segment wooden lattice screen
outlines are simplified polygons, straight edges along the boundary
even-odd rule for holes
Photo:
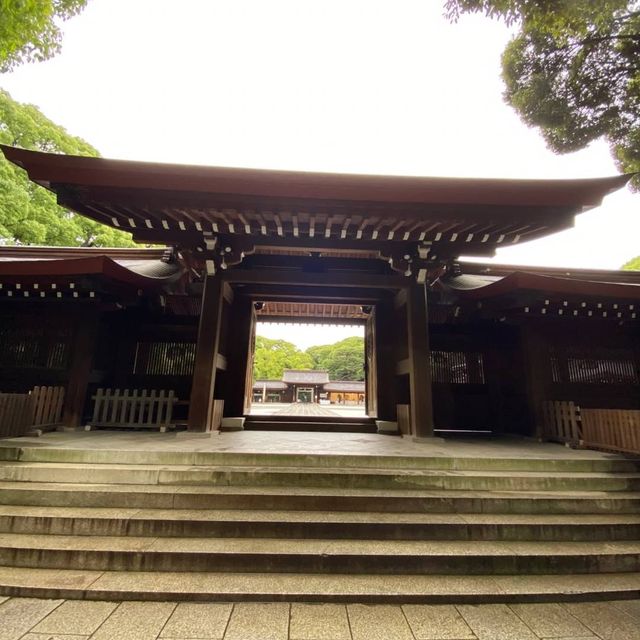
[[[196,346],[195,342],[138,342],[133,370],[134,374],[163,376],[167,375],[180,376],[187,376],[192,374],[195,360]]]
[[[485,380],[483,356],[482,353],[476,352],[452,351],[440,351],[436,350],[430,352],[430,362],[433,382],[439,383],[460,384],[484,384]]]
[[[630,349],[611,349],[595,347],[586,347],[578,348],[555,348],[550,352],[551,373],[552,383],[603,384],[623,384],[640,385],[639,363],[636,354]]]
[[[72,333],[70,329],[66,328],[34,327],[9,325],[0,327],[0,363],[3,367],[24,368],[42,368],[58,370],[63,370],[68,367],[70,358]]]

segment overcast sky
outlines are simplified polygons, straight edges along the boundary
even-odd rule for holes
[[[0,75],[0,85],[19,100],[35,103],[52,119],[93,144],[106,157],[230,166],[388,174],[537,178],[590,177],[617,173],[605,144],[565,157],[550,153],[537,131],[528,129],[501,99],[500,56],[510,33],[503,24],[473,15],[451,25],[442,16],[442,0],[268,0],[90,0],[85,12],[65,24],[64,53],[47,63],[20,66],[13,74]],[[602,208],[579,216],[575,231],[498,253],[501,262],[615,268],[640,252],[640,197],[623,191],[608,198]]]
[[[0,76],[0,85],[17,100],[37,104],[48,117],[94,145],[106,157],[228,166],[384,174],[534,178],[576,178],[609,175],[618,173],[603,142],[576,154],[557,156],[547,149],[538,131],[528,129],[501,99],[500,55],[510,35],[506,26],[479,16],[467,17],[452,26],[442,18],[442,0],[181,0],[91,0],[85,12],[65,24],[64,53],[47,63],[20,66],[14,73]],[[549,238],[498,252],[499,262],[576,267],[616,268],[640,252],[640,196],[624,190],[607,198],[603,207],[578,216],[576,228]]]

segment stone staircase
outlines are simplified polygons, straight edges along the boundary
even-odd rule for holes
[[[262,600],[381,602],[510,602],[640,597],[640,463],[622,458],[579,459],[570,455],[554,459],[273,454],[200,451],[125,451],[1,446],[0,451],[0,594],[63,598],[158,600]]]

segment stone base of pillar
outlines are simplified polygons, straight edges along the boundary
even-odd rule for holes
[[[245,417],[227,417],[222,419],[220,429],[221,432],[226,431],[239,431],[244,430]]]
[[[398,422],[393,421],[376,420],[377,433],[388,434],[398,434]]]

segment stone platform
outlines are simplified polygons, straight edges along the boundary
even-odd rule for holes
[[[640,464],[634,459],[591,451],[574,451],[558,445],[513,439],[433,441],[426,444],[391,436],[339,433],[244,432],[200,435],[96,431],[47,434],[43,437],[0,440],[0,595],[97,600],[263,601],[421,604],[547,602],[640,597]]]
[[[576,450],[554,443],[541,443],[532,439],[499,437],[435,439],[431,442],[416,442],[409,438],[372,434],[294,432],[253,432],[209,433],[133,431],[125,430],[114,431],[98,430],[94,431],[51,432],[39,437],[0,438],[0,449],[18,447],[30,450],[45,449],[102,451],[108,450],[138,452],[143,456],[148,453],[169,452],[253,453],[267,455],[280,454],[374,457],[399,458],[468,458],[483,459],[560,460],[583,461],[624,459],[619,455],[587,450]]]

